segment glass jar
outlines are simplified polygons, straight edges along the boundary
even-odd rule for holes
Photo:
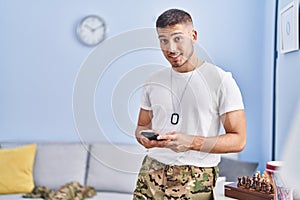
[[[278,200],[293,200],[293,193],[291,189],[287,188],[285,181],[280,175],[279,171],[280,169],[283,165],[284,164],[283,161],[271,161],[266,163],[266,170],[270,176],[271,176],[276,188],[275,192],[276,198]]]

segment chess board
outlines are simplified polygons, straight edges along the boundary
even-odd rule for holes
[[[249,189],[241,187],[238,187],[238,182],[233,183],[229,184],[228,184],[224,186],[225,192],[224,190],[225,196],[242,200],[275,200],[275,196],[274,194],[270,194],[264,193]]]

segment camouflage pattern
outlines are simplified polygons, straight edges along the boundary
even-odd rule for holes
[[[76,182],[71,182],[62,186],[57,190],[56,191],[52,191],[48,188],[43,186],[38,186],[34,188],[32,192],[27,194],[23,195],[24,198],[42,198],[46,200],[84,200],[85,198],[89,198],[95,195],[96,193],[95,189],[89,186],[82,186],[80,183]]]
[[[175,199],[186,200],[190,199],[191,200],[197,199],[198,200],[206,200],[213,199],[213,188],[219,172],[218,167],[198,167],[187,165],[180,166],[172,165],[166,165],[150,157],[146,156],[144,160],[139,174],[133,199],[136,200],[171,200]]]
[[[34,188],[31,193],[24,194],[22,197],[25,198],[42,198],[48,200],[50,200],[51,196],[53,196],[53,191],[52,191],[48,188],[44,186],[38,186],[34,187]]]

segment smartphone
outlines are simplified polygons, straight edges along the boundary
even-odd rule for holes
[[[141,131],[141,134],[146,137],[150,140],[157,140],[158,134],[150,130],[149,131],[147,130],[143,130],[145,131]]]

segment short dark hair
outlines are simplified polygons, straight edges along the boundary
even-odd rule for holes
[[[161,14],[158,18],[156,22],[156,27],[159,28],[164,28],[168,26],[172,26],[178,24],[183,24],[188,22],[193,23],[192,20],[191,15],[185,11],[178,9],[169,9]]]

